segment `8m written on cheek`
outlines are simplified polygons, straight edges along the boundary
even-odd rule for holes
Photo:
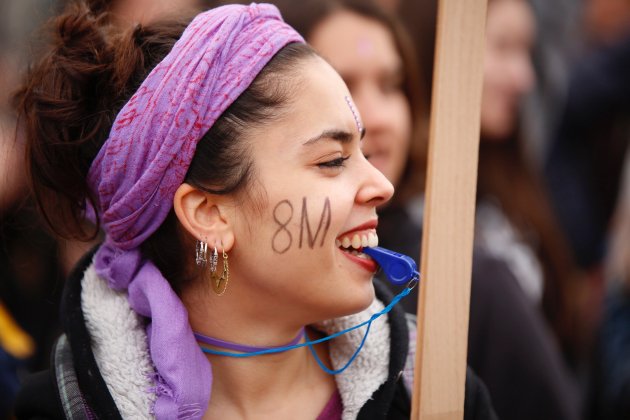
[[[312,249],[316,246],[320,233],[322,235],[318,245],[322,248],[331,223],[331,213],[330,200],[326,196],[322,209],[317,227],[314,233],[308,218],[308,211],[307,198],[303,196],[300,220],[298,248],[300,249],[305,245]],[[288,227],[294,216],[294,206],[290,200],[286,199],[277,203],[273,211],[273,218],[278,228],[272,237],[271,244],[273,250],[277,253],[282,254],[288,251],[293,246],[293,236]]]

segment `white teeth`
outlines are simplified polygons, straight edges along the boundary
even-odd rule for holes
[[[340,240],[336,238],[335,243],[336,247],[342,247],[347,249],[351,247],[357,249],[368,247],[374,247],[378,246],[378,235],[374,232],[369,232],[365,235],[361,235],[355,234],[351,238],[347,236]]]
[[[368,236],[368,246],[370,247],[374,247],[378,246],[378,237],[374,232],[370,232]]]

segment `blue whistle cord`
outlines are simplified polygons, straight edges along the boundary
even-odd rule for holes
[[[310,342],[307,335],[307,341],[299,344],[262,350],[253,352],[243,353],[238,353],[211,349],[200,347],[204,353],[231,357],[242,358],[282,352],[308,346],[320,367],[326,372],[333,375],[338,374],[347,369],[357,356],[362,348],[367,338],[372,322],[381,316],[390,312],[393,307],[403,298],[408,295],[418,282],[419,273],[414,279],[410,281],[406,288],[392,299],[392,300],[384,309],[377,313],[372,315],[367,321],[336,333]],[[312,346],[327,341],[362,327],[368,325],[360,345],[345,365],[341,369],[332,370],[325,366]]]

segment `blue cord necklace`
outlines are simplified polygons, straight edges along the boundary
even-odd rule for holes
[[[410,257],[379,247],[365,248],[361,251],[371,256],[380,266],[387,276],[390,282],[397,285],[407,283],[405,289],[393,298],[391,302],[381,311],[373,315],[367,320],[357,325],[322,338],[311,341],[303,330],[289,345],[266,348],[257,348],[224,342],[195,333],[198,340],[228,348],[234,348],[239,347],[244,350],[253,349],[253,351],[236,352],[210,349],[199,345],[204,353],[239,358],[251,357],[282,352],[308,346],[319,366],[326,372],[333,375],[341,373],[349,367],[361,350],[368,336],[372,322],[387,313],[418,284],[420,276],[415,263]],[[314,345],[330,340],[367,325],[366,331],[359,346],[343,367],[333,370],[324,365],[314,349]],[[303,333],[306,337],[307,341],[297,344],[292,344],[301,338]]]

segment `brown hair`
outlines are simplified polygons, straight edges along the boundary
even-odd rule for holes
[[[399,184],[396,188],[396,193],[393,199],[393,204],[404,204],[408,198],[423,191],[426,168],[427,142],[427,106],[422,100],[424,96],[420,82],[420,72],[412,42],[404,27],[392,16],[387,13],[371,0],[309,0],[297,2],[290,0],[272,0],[281,11],[284,19],[308,40],[315,27],[329,16],[341,10],[347,10],[376,21],[384,26],[392,34],[397,51],[402,60],[403,66],[403,91],[409,103],[412,115],[412,136],[406,166]]]
[[[27,142],[27,166],[35,198],[49,226],[61,236],[87,239],[96,236],[99,226],[89,232],[83,226],[87,201],[93,201],[85,179],[92,161],[107,138],[112,124],[118,112],[153,68],[167,55],[190,21],[190,17],[137,26],[124,31],[114,25],[102,1],[72,1],[61,15],[50,21],[50,44],[40,60],[30,70],[14,101]],[[217,194],[248,192],[252,173],[252,162],[241,140],[250,126],[269,121],[281,114],[290,97],[291,84],[286,76],[302,58],[315,55],[305,44],[289,44],[278,53],[259,74],[249,87],[221,116],[200,141],[185,181],[199,188]],[[188,246],[186,235],[182,235],[172,209],[165,222],[142,246],[143,251],[157,266],[177,292],[196,276],[190,270],[193,250],[184,251]]]

